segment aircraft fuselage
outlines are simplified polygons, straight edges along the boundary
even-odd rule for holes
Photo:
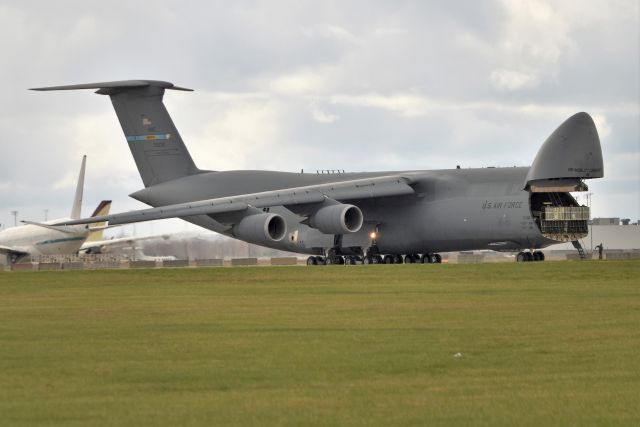
[[[32,256],[69,254],[73,254],[77,252],[86,239],[89,232],[86,226],[69,226],[68,229],[74,232],[67,233],[46,228],[35,225],[28,224],[7,229],[0,232],[0,246],[6,245],[22,251]],[[49,224],[60,220],[48,221]]]
[[[557,242],[543,236],[531,213],[529,191],[522,190],[529,167],[460,169],[425,171],[320,174],[311,174],[265,171],[243,171],[209,172],[189,176],[146,188],[130,195],[154,207],[179,203],[274,190],[285,186],[296,187],[371,177],[399,174],[410,177],[414,181],[415,195],[393,197],[388,199],[359,200],[357,204],[364,214],[365,222],[360,231],[342,236],[342,248],[370,247],[372,243],[371,233],[376,231],[375,242],[382,253],[423,253],[480,249],[513,250],[524,248],[541,248]],[[276,249],[303,253],[320,254],[325,247],[332,247],[334,236],[324,234],[302,223],[303,218],[282,207],[273,207],[270,211],[281,215],[287,220],[287,238],[269,245]],[[202,215],[183,219],[214,231],[233,236],[228,229],[207,216]]]

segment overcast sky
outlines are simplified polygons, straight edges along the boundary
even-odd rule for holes
[[[108,98],[87,91],[33,92],[30,87],[127,79],[158,79],[195,89],[195,93],[168,91],[164,101],[199,168],[208,169],[270,169],[290,171],[328,169],[358,171],[530,165],[540,145],[561,122],[578,111],[589,111],[598,126],[605,164],[605,179],[590,181],[593,215],[640,219],[640,65],[639,4],[638,0],[522,1],[144,1],[0,1],[0,74],[3,85],[0,98],[0,224],[13,225],[12,210],[18,210],[18,219],[40,220],[68,216],[82,154],[88,154],[84,214],[88,216],[101,199],[113,199],[112,213],[146,207],[126,196],[143,186]],[[178,219],[138,226],[138,234],[194,229]]]

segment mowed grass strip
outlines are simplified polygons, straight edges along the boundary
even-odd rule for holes
[[[640,261],[595,261],[462,265],[432,265],[233,268],[62,272],[26,272],[0,273],[0,425],[140,425],[382,425],[640,425]]]

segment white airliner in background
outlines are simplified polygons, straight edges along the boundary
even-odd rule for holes
[[[101,233],[106,227],[102,224],[90,227],[85,225],[65,226],[56,226],[51,224],[62,220],[57,219],[41,223],[22,221],[27,224],[0,231],[0,255],[5,255],[8,263],[14,263],[27,256],[58,255],[70,255],[79,252],[90,235],[95,234],[98,241],[101,237]],[[78,182],[71,212],[70,219],[81,219],[81,209],[83,193],[86,158],[86,154],[82,160]],[[92,216],[108,214],[112,201],[102,201]]]

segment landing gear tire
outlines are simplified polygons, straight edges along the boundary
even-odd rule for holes
[[[434,262],[438,264],[441,264],[442,262],[442,256],[439,254],[435,254],[433,255],[434,259]]]
[[[529,252],[521,252],[517,254],[516,261],[519,262],[528,262],[535,261],[544,260],[544,256],[541,252],[538,251],[533,253]],[[539,256],[542,254],[542,258]]]
[[[382,258],[379,256],[366,256],[364,260],[364,264],[378,264],[382,263]]]
[[[395,255],[394,258],[394,264],[401,264],[403,263],[403,259],[401,255]]]
[[[423,254],[421,258],[421,263],[426,264],[430,264],[434,262],[434,259],[432,255],[430,254]]]
[[[324,257],[320,256],[315,256],[317,265],[326,265],[326,261]]]
[[[410,254],[405,256],[404,261],[405,264],[412,264],[418,262],[420,259],[418,255]]]
[[[344,260],[345,264],[350,265],[355,265],[356,263],[356,258],[352,256],[346,256]]]
[[[343,265],[345,262],[344,258],[341,256],[331,256],[326,258],[326,265]]]
[[[306,262],[307,266],[310,266],[317,265],[317,261],[315,256],[312,256],[308,257]]]
[[[543,252],[539,251],[535,251],[533,254],[533,260],[536,261],[543,261],[545,260],[545,256]]]
[[[384,264],[394,264],[395,258],[394,256],[390,255],[385,255],[383,259]]]

